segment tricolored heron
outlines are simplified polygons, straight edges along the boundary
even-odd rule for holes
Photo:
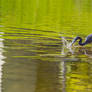
[[[75,38],[74,39],[71,44],[72,45],[78,40],[79,40],[78,44],[79,42],[79,45],[83,46],[87,44],[92,43],[92,34],[91,34],[87,36],[85,42],[83,44],[82,39],[82,38],[78,36]]]

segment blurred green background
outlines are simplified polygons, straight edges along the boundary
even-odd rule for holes
[[[62,41],[61,36],[65,37],[65,38],[68,42],[72,41],[73,37],[77,36],[77,35],[82,37],[83,38],[92,33],[92,0],[0,0],[0,92],[92,92],[92,46],[90,45],[86,47],[82,48],[77,47],[79,48],[73,47],[72,49],[68,49],[63,46],[64,45]]]
[[[52,30],[56,32],[57,32],[57,34],[54,34],[51,36],[58,35],[58,31],[59,33],[65,33],[71,35],[87,35],[91,33],[92,29],[91,24],[92,26],[92,1],[90,0],[6,0],[0,0],[0,23],[6,26],[10,27],[14,27],[29,28],[33,29],[48,30],[48,31]]]

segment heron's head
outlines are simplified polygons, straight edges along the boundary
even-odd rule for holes
[[[78,36],[74,38],[71,44],[71,47],[78,39],[82,39]]]

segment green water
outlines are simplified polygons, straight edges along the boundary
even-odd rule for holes
[[[0,92],[92,92],[92,44],[90,44],[84,47],[78,47],[66,48],[61,38],[61,37],[65,37],[65,38],[68,42],[72,42],[73,37],[77,36],[77,35],[82,37],[84,39],[87,35],[92,33],[92,1],[90,0],[0,0]],[[77,43],[74,45],[78,45]]]

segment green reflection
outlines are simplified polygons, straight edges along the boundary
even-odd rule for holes
[[[91,71],[92,69],[92,62],[91,64],[92,58],[92,50],[91,46],[88,46],[83,49],[84,48],[76,48],[72,51],[75,53],[71,53],[69,50],[65,49],[65,54],[63,50],[63,56],[61,53],[64,47],[60,37],[63,36],[69,41],[73,40],[72,39],[71,37],[75,37],[77,35],[84,37],[89,34],[91,33],[92,29],[91,24],[92,26],[92,4],[91,6],[92,1],[90,0],[0,0],[0,32],[3,32],[2,36],[0,36],[0,39],[4,39],[2,44],[4,44],[3,49],[4,50],[3,55],[7,58],[3,60],[5,60],[6,64],[4,64],[3,69],[2,91],[7,92],[31,92],[48,92],[82,92],[91,92],[92,90],[92,79]],[[1,46],[0,49],[2,48]]]
[[[65,0],[67,1],[61,0],[27,0],[11,0],[7,1],[5,0],[1,0],[0,8],[1,16],[1,24],[2,24],[9,27],[25,28],[29,28],[45,30],[52,30],[58,33],[55,33],[58,35],[59,33],[59,32],[65,33],[69,33],[71,35],[87,35],[91,33],[92,27],[91,28],[92,22],[92,15],[91,10],[92,12],[91,5],[91,0]],[[55,34],[51,35],[49,36],[55,36]],[[47,35],[49,35],[48,33]]]

